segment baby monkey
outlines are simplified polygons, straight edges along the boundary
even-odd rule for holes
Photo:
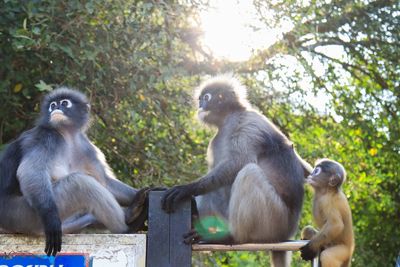
[[[321,250],[320,259],[322,267],[331,267],[336,266],[341,267],[350,266],[350,263],[354,248],[354,240],[351,211],[346,197],[340,188],[346,178],[346,174],[345,170],[341,164],[335,161],[327,159],[323,159],[316,162],[316,166],[312,173],[308,176],[306,182],[312,186],[315,192],[313,202],[313,215],[315,223],[320,230],[319,232],[311,226],[306,226],[302,231],[302,239],[310,239],[309,243],[301,248],[301,255],[304,260],[313,260]]]

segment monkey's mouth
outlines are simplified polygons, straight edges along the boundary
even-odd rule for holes
[[[53,122],[58,122],[62,121],[67,120],[67,118],[61,110],[57,110],[57,109],[53,111],[50,115],[50,121]]]
[[[315,181],[311,178],[308,178],[304,181],[306,181],[306,183],[312,186],[316,185]]]
[[[205,117],[209,115],[210,111],[206,111],[202,108],[201,107],[198,111],[198,118],[200,121],[204,121]]]

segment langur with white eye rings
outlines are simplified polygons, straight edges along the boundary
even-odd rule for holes
[[[207,153],[209,172],[194,182],[184,185],[175,186],[167,191],[162,200],[162,207],[168,212],[173,212],[181,201],[195,197],[200,219],[209,216],[216,216],[228,222],[230,237],[221,242],[232,242],[237,243],[254,242],[258,243],[285,241],[292,237],[296,231],[302,206],[304,192],[303,185],[304,179],[311,170],[311,166],[299,157],[288,138],[271,122],[264,116],[252,108],[247,100],[245,89],[237,80],[226,76],[220,76],[204,82],[199,89],[199,105],[198,116],[201,121],[217,128],[217,133],[209,144]],[[272,266],[290,266],[290,254],[283,251],[273,251],[272,256]],[[198,240],[198,236],[188,234],[186,241]],[[209,242],[214,240],[204,240]]]
[[[352,256],[354,249],[354,236],[353,232],[351,211],[346,197],[342,191],[341,186],[346,178],[346,174],[345,170],[341,164],[335,161],[328,159],[322,159],[317,162],[314,170],[307,179],[307,183],[313,187],[315,192],[313,202],[313,214],[314,220],[320,230],[319,232],[311,226],[305,227],[302,231],[302,239],[310,239],[309,243],[300,249],[303,260],[311,260],[317,256],[320,251],[320,259],[322,267],[345,267],[350,266]]]
[[[89,113],[90,107],[86,96],[80,92],[63,87],[55,90],[46,95],[42,103],[40,117],[35,127],[23,133],[6,147],[0,158],[0,228],[10,233],[39,234],[44,234],[46,238],[45,252],[49,255],[54,255],[61,250],[62,233],[69,233],[78,231],[92,223],[99,222],[114,233],[124,233],[130,231],[134,231],[143,224],[147,214],[146,200],[148,189],[137,190],[117,180],[107,163],[103,154],[94,144],[89,141],[85,132],[89,121]]]

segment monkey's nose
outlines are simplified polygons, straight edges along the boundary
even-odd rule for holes
[[[199,100],[199,108],[205,109],[207,105],[207,102],[203,100]]]

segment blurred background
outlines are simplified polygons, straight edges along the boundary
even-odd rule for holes
[[[204,78],[220,73],[233,72],[247,87],[250,101],[291,139],[300,155],[312,164],[317,158],[328,157],[343,163],[349,174],[343,189],[349,200],[353,215],[356,245],[352,266],[393,266],[400,249],[400,178],[399,174],[400,152],[400,66],[400,4],[398,0],[314,1],[256,0],[252,1],[218,0],[137,1],[131,0],[54,1],[50,0],[0,0],[0,150],[21,132],[33,126],[42,96],[59,85],[67,85],[86,92],[92,104],[92,125],[88,133],[94,143],[102,149],[119,179],[136,187],[155,185],[170,186],[194,180],[206,172],[205,151],[214,130],[205,128],[195,120],[196,108],[192,91]],[[266,253],[232,252],[222,253],[194,254],[193,266],[270,266]],[[311,191],[308,187],[300,228],[311,223]],[[292,266],[310,266],[295,253]]]

